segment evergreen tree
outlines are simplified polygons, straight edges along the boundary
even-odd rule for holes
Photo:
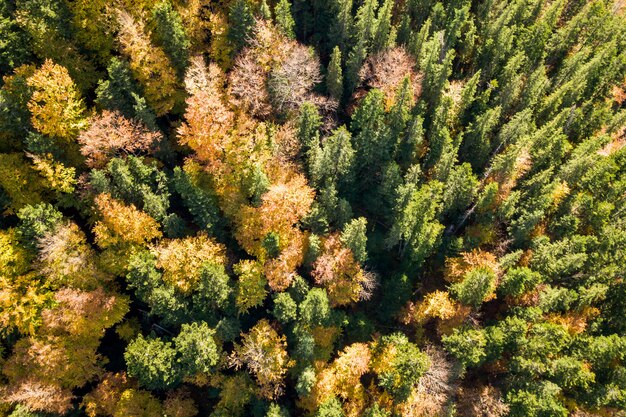
[[[177,11],[173,9],[169,1],[170,0],[166,0],[154,6],[152,13],[155,26],[155,33],[156,42],[162,46],[164,51],[170,59],[179,76],[183,75],[188,65],[189,57],[190,42],[185,30],[180,16]]]
[[[276,23],[277,25],[285,36],[291,39],[295,39],[295,34],[294,29],[295,23],[291,13],[291,3],[287,0],[279,0],[275,7],[274,11]]]
[[[229,22],[228,33],[228,39],[231,44],[233,52],[235,54],[241,50],[247,43],[254,24],[254,18],[252,8],[248,0],[235,0],[230,7],[228,17]]]
[[[343,74],[341,60],[341,49],[336,45],[332,53],[328,67],[326,84],[328,93],[340,103],[343,93]]]

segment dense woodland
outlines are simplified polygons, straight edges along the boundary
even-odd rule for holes
[[[575,417],[626,416],[626,3],[608,0],[259,0],[2,0],[0,8],[0,416],[223,417],[392,417],[447,416]]]

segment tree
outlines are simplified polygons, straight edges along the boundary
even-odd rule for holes
[[[285,324],[295,320],[297,316],[297,304],[288,293],[278,293],[274,299],[274,306],[272,312],[274,316],[280,322]]]
[[[388,126],[385,124],[384,97],[383,93],[379,90],[374,89],[370,91],[352,116],[351,129],[354,135],[354,144],[356,151],[356,159],[355,164],[359,167],[358,172],[358,176],[365,179],[360,183],[363,190],[378,174],[381,168],[390,159],[389,136]]]
[[[326,84],[328,93],[335,99],[340,102],[342,98],[344,88],[343,81],[342,59],[340,47],[335,46],[331,55],[329,64],[328,64]]]
[[[311,148],[309,162],[310,169],[309,174],[314,185],[319,188],[332,186],[339,190],[347,191],[354,180],[354,169],[355,151],[353,147],[350,133],[343,125],[333,132],[331,136],[325,139],[321,147],[315,147]]]
[[[147,103],[154,111],[157,116],[161,116],[173,109],[178,99],[176,95],[177,80],[175,72],[171,65],[170,60],[162,50],[151,43],[149,34],[146,33],[143,22],[135,20],[130,14],[124,11],[117,10],[117,18],[120,28],[118,39],[121,46],[121,51],[129,60],[131,71],[143,87]]]
[[[392,395],[397,402],[402,402],[407,399],[415,387],[430,365],[430,361],[427,355],[419,350],[417,346],[409,342],[405,335],[401,333],[396,333],[388,336],[384,336],[379,340],[374,342],[372,348],[372,368],[378,375],[378,382],[380,386]]]
[[[399,189],[394,216],[394,222],[387,238],[387,244],[390,248],[399,245],[399,253],[401,257],[407,256],[411,263],[418,267],[434,248],[443,230],[443,226],[435,219],[440,208],[440,201],[442,189],[442,184],[435,181],[425,184],[418,188],[407,184]]]
[[[142,244],[162,236],[158,223],[151,217],[138,209],[133,205],[125,205],[105,194],[100,194],[94,199],[100,215],[100,220],[94,225],[94,231],[98,245],[104,248],[115,245],[128,243],[133,244]]]
[[[152,11],[152,15],[154,22],[154,33],[156,42],[162,46],[163,50],[167,55],[171,61],[178,74],[182,76],[187,68],[189,57],[190,41],[185,31],[181,17],[177,11],[173,9],[169,0],[165,0],[155,5]]]
[[[44,201],[45,191],[45,187],[42,179],[24,157],[18,153],[13,153],[9,154],[0,154],[0,185],[5,197],[9,200],[4,204],[6,213],[13,213],[31,204],[37,204]]]
[[[260,265],[252,261],[244,260],[234,266],[234,271],[239,276],[239,280],[237,284],[236,301],[237,307],[240,312],[245,313],[251,308],[261,305],[264,301],[267,295],[266,285],[267,281],[263,275]]]
[[[127,119],[118,112],[104,111],[101,115],[93,117],[89,122],[89,128],[83,131],[78,137],[78,141],[81,146],[81,152],[87,159],[87,164],[93,168],[103,168],[109,160],[116,156],[150,151],[163,139],[161,133],[150,130],[142,123]]]
[[[168,283],[174,286],[183,293],[189,293],[196,288],[200,280],[206,265],[211,265],[220,266],[225,264],[226,260],[224,254],[225,250],[224,246],[218,243],[213,239],[204,234],[198,234],[197,236],[178,239],[164,240],[152,249],[157,259],[157,266],[163,270],[163,280]]]
[[[147,106],[144,99],[139,92],[139,87],[134,79],[128,62],[120,59],[116,57],[112,57],[107,67],[108,79],[99,81],[96,90],[96,104],[102,108],[112,111],[118,110],[127,118],[131,118],[136,117],[142,120],[151,129],[156,130],[156,117],[153,112]]]
[[[356,260],[362,265],[364,264],[367,259],[367,248],[366,250],[367,240],[366,231],[367,221],[363,216],[357,219],[353,219],[350,223],[346,224],[341,234],[341,242],[351,250]]]
[[[376,284],[375,276],[373,274],[363,271],[355,259],[351,250],[343,246],[339,237],[335,234],[330,236],[323,241],[323,251],[313,264],[313,269],[311,274],[317,283],[322,285],[327,289],[330,300],[333,305],[345,305],[363,299],[369,298],[373,289]]]
[[[77,89],[65,68],[55,64],[50,60],[46,60],[43,65],[30,76],[27,81],[29,87],[34,90],[28,104],[28,108],[31,113],[31,120],[33,127],[43,134],[68,142],[75,140],[80,130],[87,126],[85,115],[85,107]]]
[[[486,344],[485,335],[482,330],[468,329],[461,329],[455,328],[452,335],[444,336],[442,340],[445,348],[450,354],[457,358],[464,367],[474,367],[480,365],[485,358],[485,348]]]
[[[392,46],[395,42],[396,29],[392,26],[391,19],[393,10],[394,2],[390,0],[385,0],[378,11],[376,22],[376,30],[373,37],[372,44],[372,52],[378,52]]]
[[[243,335],[241,344],[235,344],[234,351],[230,358],[230,364],[237,369],[246,366],[256,379],[260,395],[265,398],[272,399],[279,397],[283,393],[285,373],[292,365],[286,350],[285,336],[281,336],[272,328],[267,320],[260,320],[249,332]]]
[[[178,385],[181,381],[181,377],[179,369],[176,365],[176,349],[168,342],[164,342],[157,338],[147,339],[140,334],[137,338],[128,345],[124,354],[124,358],[126,362],[129,376],[137,378],[140,385],[146,388],[159,390],[164,389]]]
[[[173,340],[178,356],[177,362],[183,374],[191,376],[197,373],[208,373],[215,370],[220,359],[221,353],[214,339],[215,331],[209,328],[206,322],[195,322],[191,324],[183,324],[180,332]]]
[[[275,16],[275,20],[277,25],[285,36],[290,39],[295,39],[295,34],[294,29],[295,23],[292,16],[291,11],[291,3],[287,0],[279,0],[276,4],[274,11]]]
[[[372,40],[377,29],[377,22],[375,12],[378,6],[378,0],[365,0],[357,11],[355,27],[356,31],[355,40],[352,48],[348,56],[347,62],[346,81],[347,91],[350,95],[356,87],[358,82],[358,73],[370,49]]]
[[[254,18],[251,6],[248,0],[235,0],[230,7],[228,17],[229,24],[228,35],[228,39],[231,44],[232,49],[235,54],[237,53],[246,45],[254,23]]]
[[[450,290],[462,304],[478,307],[482,303],[496,297],[494,293],[496,288],[497,278],[493,271],[487,268],[475,268],[466,273],[462,281],[454,284],[450,288]]]

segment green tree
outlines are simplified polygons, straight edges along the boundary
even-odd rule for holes
[[[343,93],[343,76],[341,50],[338,46],[335,46],[331,55],[328,67],[326,83],[328,93],[340,103]]]
[[[354,219],[345,225],[341,235],[341,239],[342,243],[351,250],[356,260],[363,265],[367,259],[367,247],[366,249],[367,241],[366,232],[367,220],[363,217]]]
[[[181,374],[176,364],[176,351],[170,342],[164,342],[157,338],[144,338],[141,334],[128,345],[124,354],[129,376],[136,377],[142,387],[159,390],[166,389],[176,386],[181,382]]]
[[[154,22],[154,34],[157,43],[163,47],[163,49],[170,59],[179,76],[182,77],[188,65],[189,57],[190,41],[186,33],[180,16],[177,11],[173,9],[169,0],[165,0],[155,5],[152,11],[152,15]]]
[[[437,217],[441,207],[442,184],[437,181],[425,184],[418,188],[413,184],[402,185],[398,191],[398,197],[394,211],[394,222],[386,241],[388,247],[398,247],[398,251],[401,258],[407,257],[411,264],[417,266],[421,265],[434,248],[443,230],[443,226],[438,222]]]
[[[276,24],[287,38],[294,39],[295,37],[294,26],[295,28],[295,23],[291,13],[291,3],[287,0],[279,0],[276,5],[274,11]]]
[[[234,53],[238,52],[246,45],[254,24],[254,17],[251,5],[248,0],[235,0],[230,7],[228,17],[229,22],[228,35],[228,39],[231,44]]]
[[[178,357],[176,366],[181,367],[181,372],[185,375],[193,375],[197,373],[208,373],[214,370],[220,359],[220,351],[214,339],[215,331],[209,327],[206,322],[195,322],[190,324],[183,324],[180,332],[173,340]]]

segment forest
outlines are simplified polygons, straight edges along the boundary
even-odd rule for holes
[[[0,417],[626,417],[626,1],[613,0],[1,0],[0,13]]]

